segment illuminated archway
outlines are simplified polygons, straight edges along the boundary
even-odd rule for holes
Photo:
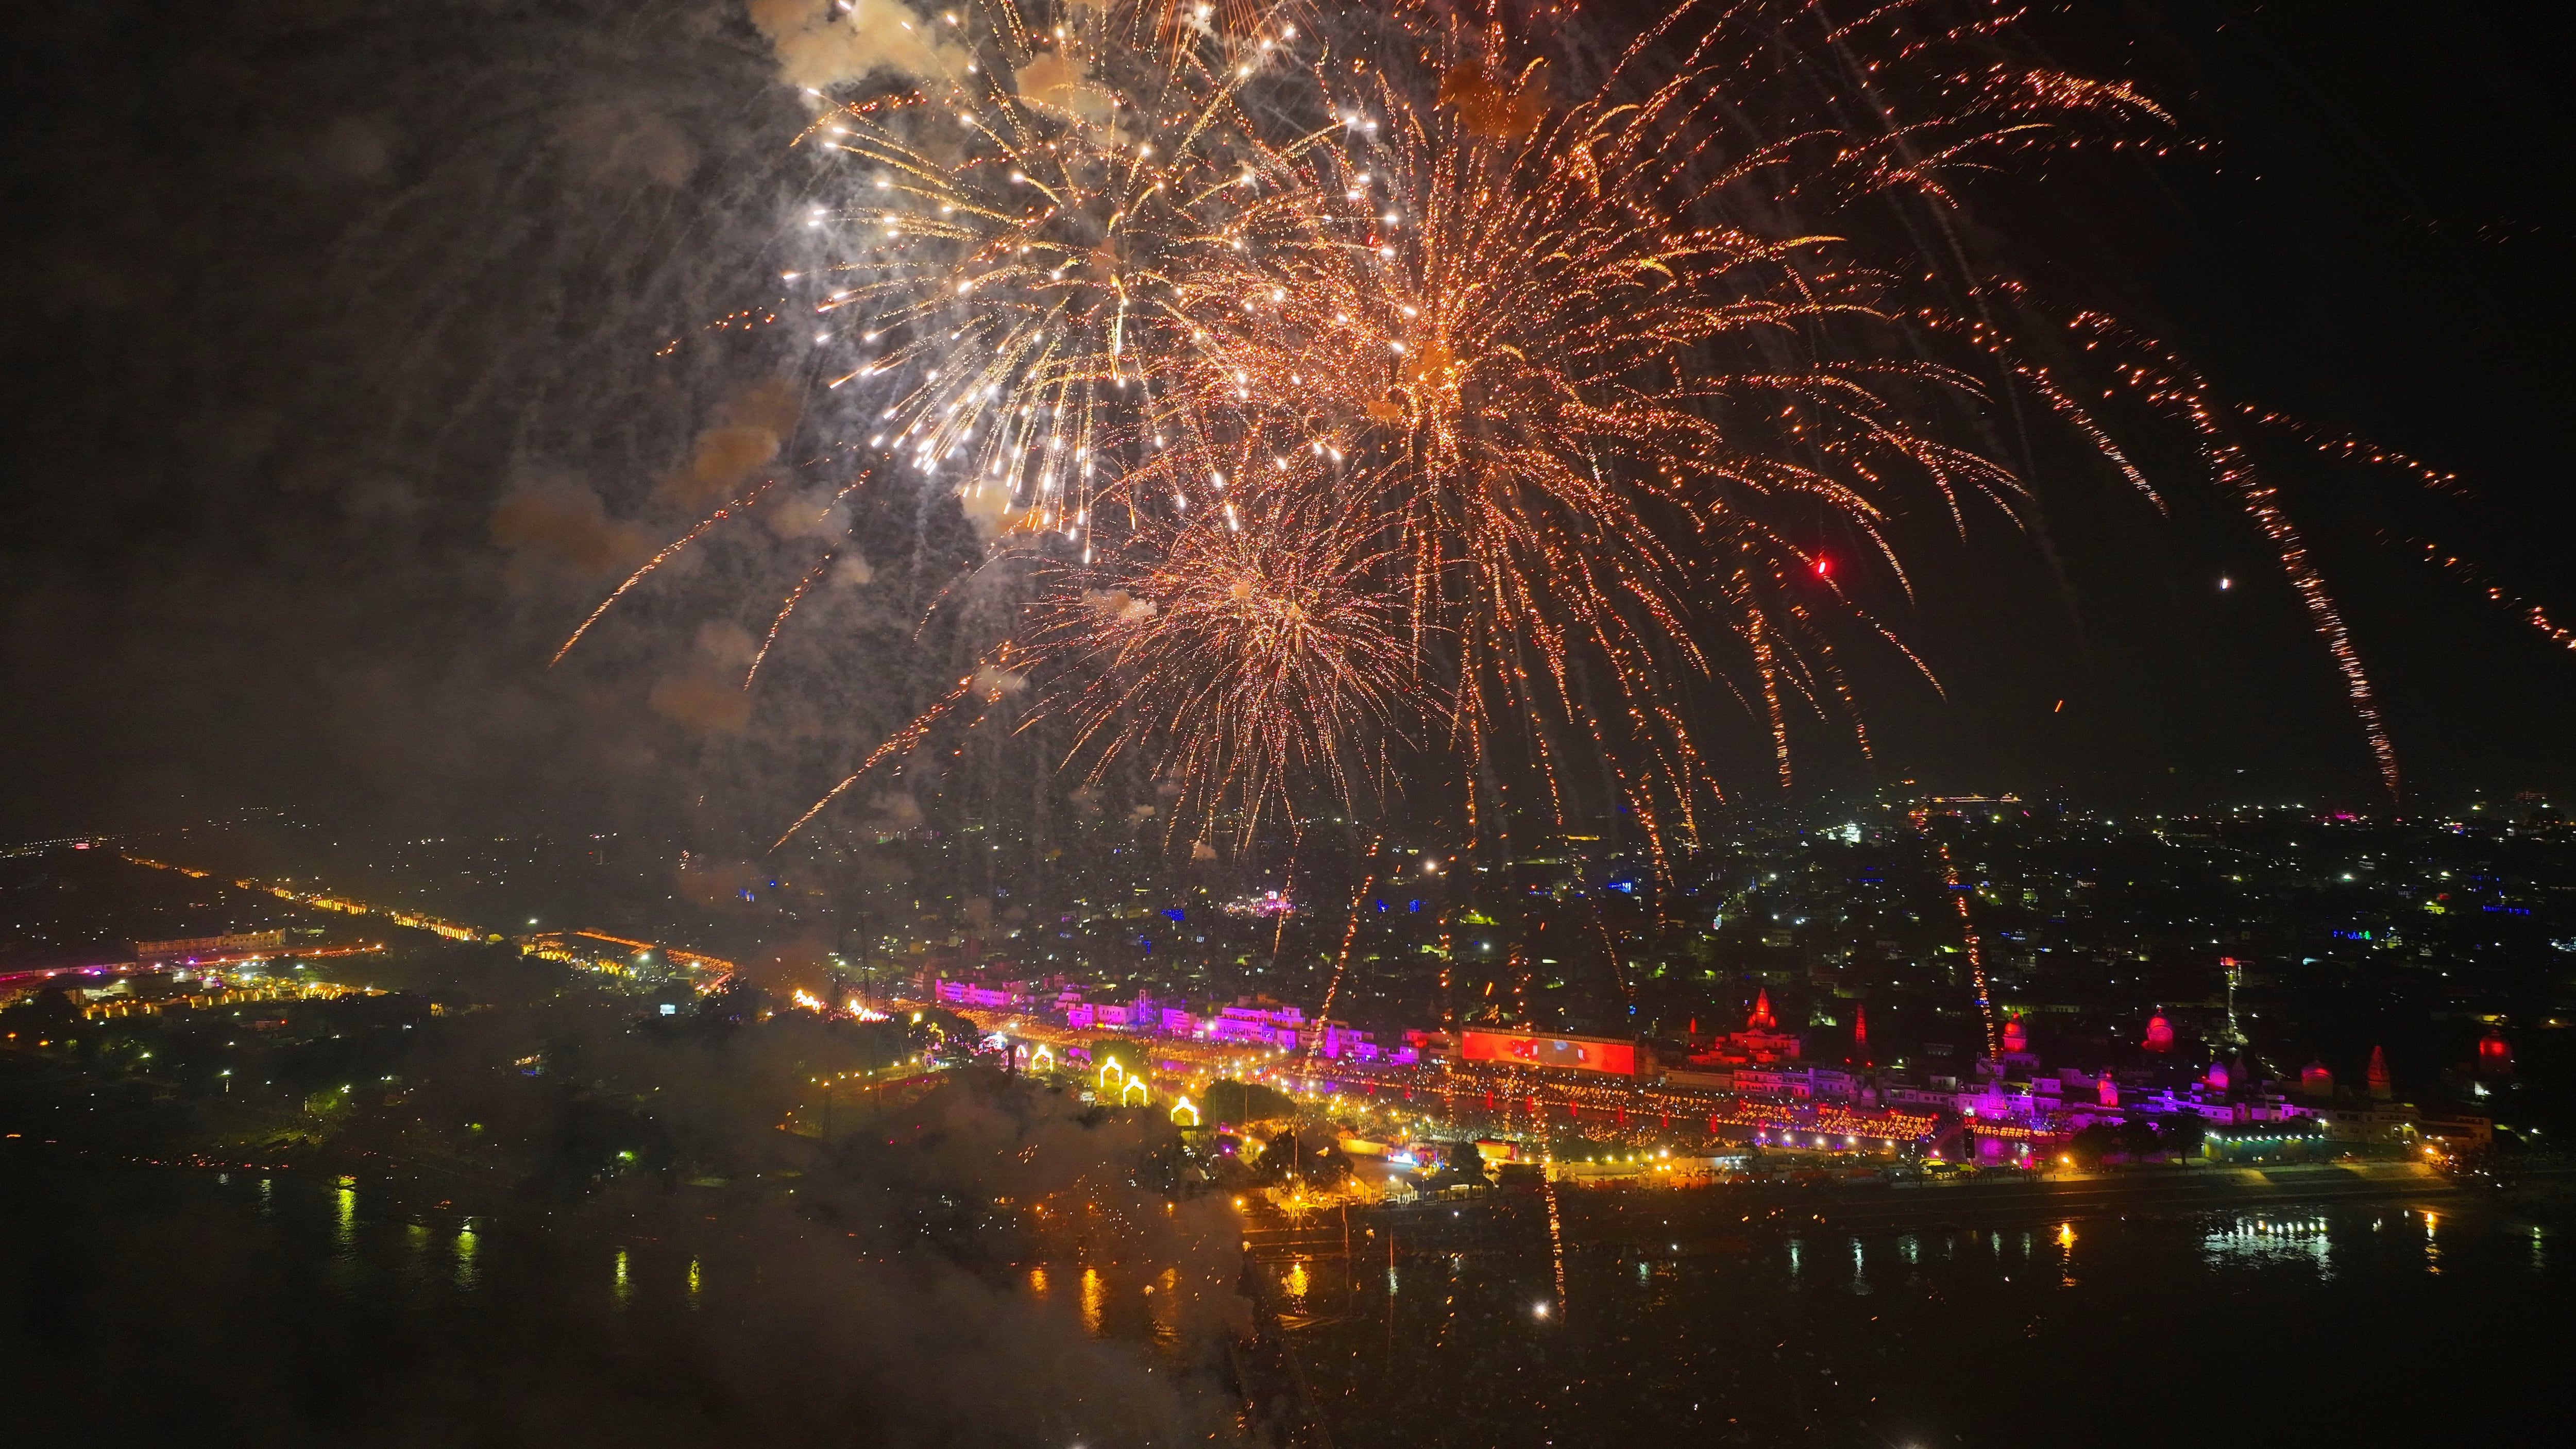
[[[1125,1080],[1126,1076],[1124,1068],[1116,1058],[1112,1057],[1104,1060],[1098,1071],[1098,1088],[1103,1091],[1109,1090],[1114,1084]]]
[[[1198,1108],[1185,1096],[1180,1096],[1170,1111],[1170,1118],[1177,1125],[1192,1127],[1201,1126],[1201,1115]],[[1183,1120],[1183,1113],[1187,1113],[1187,1121]]]
[[[1143,1105],[1149,1101],[1150,1094],[1141,1077],[1130,1077],[1121,1092],[1121,1105]]]
[[[1048,1046],[1040,1044],[1030,1056],[1030,1065],[1033,1070],[1052,1070],[1055,1065],[1055,1056]]]

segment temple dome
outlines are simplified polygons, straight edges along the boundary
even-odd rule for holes
[[[2149,1019],[2143,1044],[2146,1051],[2161,1053],[2170,1052],[2174,1047],[2175,1035],[2172,1025],[2159,1010]]]
[[[2333,1073],[2320,1061],[2312,1061],[2301,1069],[2300,1082],[2302,1094],[2313,1097],[2331,1098],[2335,1091],[2335,1079]]]

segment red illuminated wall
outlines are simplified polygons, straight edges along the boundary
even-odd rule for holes
[[[1468,1061],[1516,1062],[1529,1065],[1632,1076],[1636,1073],[1636,1049],[1632,1043],[1588,1038],[1550,1037],[1470,1030],[1461,1034],[1461,1057]]]

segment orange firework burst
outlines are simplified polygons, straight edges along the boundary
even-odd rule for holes
[[[1384,579],[1390,559],[1368,537],[1282,490],[1225,502],[1222,515],[1130,538],[1129,564],[1079,571],[1040,603],[1033,633],[1054,687],[1040,699],[1041,711],[1069,722],[1075,737],[1071,758],[1088,760],[1093,779],[1123,754],[1141,752],[1182,792],[1173,821],[1233,816],[1244,839],[1268,809],[1295,814],[1310,783],[1346,803],[1360,784],[1383,776],[1382,742],[1410,713],[1399,708],[1408,656]]]
[[[1506,756],[1542,781],[1551,812],[1562,818],[1568,764],[1609,763],[1623,804],[1658,846],[1668,822],[1688,831],[1699,802],[1718,793],[1688,721],[1689,681],[1720,668],[1707,650],[1729,634],[1772,733],[1780,776],[1790,768],[1784,702],[1791,697],[1843,714],[1858,728],[1819,610],[1855,613],[1808,550],[1789,536],[1784,504],[1853,524],[1904,575],[1882,529],[1909,487],[1927,489],[1955,518],[1963,493],[2010,509],[2021,485],[2003,465],[1941,439],[1944,417],[1982,403],[1987,387],[1974,375],[1925,356],[1892,269],[1871,267],[1840,236],[1754,220],[1819,215],[1893,193],[1938,206],[1952,171],[2066,135],[2066,122],[2158,116],[2120,86],[1988,63],[1935,85],[1916,117],[1869,109],[1860,125],[1832,118],[1840,90],[1818,94],[1815,115],[1745,138],[1731,124],[1753,95],[1792,100],[1811,74],[1786,74],[1771,56],[1784,36],[1816,45],[1789,72],[1825,65],[1870,25],[1798,37],[1816,27],[1810,7],[1739,7],[1644,83],[1658,36],[1639,41],[1593,93],[1559,105],[1537,60],[1516,63],[1499,27],[1432,26],[1424,44],[1383,47],[1381,64],[1313,71],[1321,104],[1339,126],[1334,142],[1282,147],[1262,174],[1283,200],[1245,215],[1242,240],[1189,277],[1175,299],[1196,345],[1176,358],[1180,387],[1202,413],[1231,413],[1234,433],[1345,466],[1334,490],[1345,506],[1371,513],[1407,556],[1405,608],[1456,709],[1448,721],[1470,800]],[[1920,51],[1943,36],[1908,37],[1905,6],[1874,18],[1900,50]]]

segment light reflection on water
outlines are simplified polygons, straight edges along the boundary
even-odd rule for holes
[[[1178,1347],[1181,1339],[1180,1318],[1181,1309],[1179,1276],[1176,1268],[1166,1268],[1145,1291],[1152,1301],[1151,1334],[1157,1343],[1167,1348]]]
[[[2328,1219],[2321,1215],[2301,1216],[2237,1215],[2216,1220],[2201,1239],[2201,1258],[2212,1267],[2233,1267],[2302,1261],[2314,1266],[2321,1278],[2332,1279],[2334,1271]]]
[[[352,1179],[341,1178],[333,1194],[332,1249],[328,1269],[328,1281],[335,1290],[352,1293],[359,1285],[364,1266],[360,1258],[358,1235],[358,1197]]]
[[[1165,1263],[1032,1263],[1008,1280],[1030,1299],[1073,1317],[1086,1336],[1118,1341],[1143,1342],[1174,1350],[1184,1347],[1185,1323],[1190,1311],[1189,1292],[1178,1269]],[[1064,1274],[1078,1274],[1069,1285],[1062,1279]],[[1069,1294],[1056,1291],[1066,1285],[1075,1290]]]

